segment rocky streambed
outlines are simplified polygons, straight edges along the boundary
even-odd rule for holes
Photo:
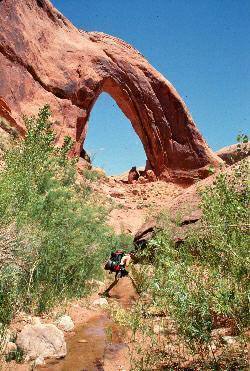
[[[136,292],[131,281],[128,277],[124,277],[118,283],[110,292],[110,297],[108,300],[98,296],[98,291],[90,297],[81,302],[70,303],[67,308],[57,308],[51,313],[49,318],[42,318],[23,315],[12,324],[13,327],[9,331],[18,335],[14,343],[7,339],[8,346],[13,345],[11,352],[22,351],[23,355],[23,361],[17,364],[14,360],[10,362],[5,362],[0,364],[0,370],[9,371],[49,370],[62,371],[93,371],[100,370],[115,371],[120,370],[127,371],[130,369],[129,360],[129,352],[128,345],[125,343],[123,330],[112,321],[109,314],[109,307],[115,302],[126,308],[130,307],[137,296]],[[104,290],[104,284],[99,288],[100,293]],[[68,313],[62,316],[61,312]]]
[[[65,371],[71,370],[74,371],[95,371],[99,370],[112,371],[116,371],[120,370],[127,371],[130,369],[129,362],[129,350],[127,345],[123,342],[123,338],[121,330],[112,320],[109,316],[107,312],[102,306],[107,299],[95,299],[94,304],[102,308],[85,323],[77,325],[72,334],[67,337],[67,355],[61,359],[47,360],[45,365],[39,366],[38,369],[42,370]],[[124,307],[129,307],[137,297],[137,294],[130,279],[125,277],[111,290],[109,302],[118,301]],[[110,304],[106,302],[108,306]]]
[[[69,370],[76,371],[119,370],[129,370],[126,366],[126,356],[124,359],[124,354],[127,350],[127,346],[123,343],[119,333],[119,329],[104,312],[96,316],[83,325],[79,325],[75,330],[73,336],[69,337],[67,341],[67,354],[65,358],[57,360],[48,360],[44,366],[40,366],[36,369],[44,370],[65,371]]]

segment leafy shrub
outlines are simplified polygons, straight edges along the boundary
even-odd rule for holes
[[[248,174],[248,163],[244,161],[229,175],[222,173],[218,175],[212,187],[206,189],[201,193],[202,199],[201,205],[203,213],[202,227],[192,235],[186,243],[177,249],[166,232],[161,232],[152,243],[159,248],[156,258],[156,272],[153,285],[154,296],[157,303],[168,311],[176,321],[180,332],[190,343],[210,342],[212,329],[216,326],[216,322],[219,318],[232,325],[236,333],[240,334],[249,323],[248,308],[249,283],[248,278],[249,259],[248,255],[249,237],[247,232],[249,227],[248,222],[249,189],[247,184]]]
[[[143,251],[143,255],[148,254],[154,267],[154,274],[143,278],[144,282],[139,281],[152,297],[150,303],[145,303],[141,313],[149,313],[149,307],[153,305],[155,311],[173,320],[179,335],[180,342],[184,342],[187,349],[199,355],[197,359],[205,370],[205,362],[209,369],[227,369],[227,365],[234,365],[232,369],[243,369],[246,364],[246,356],[244,352],[246,341],[245,333],[249,323],[249,256],[248,252],[249,242],[249,221],[248,214],[249,198],[248,175],[248,163],[244,159],[229,174],[221,173],[217,176],[212,186],[201,191],[201,207],[203,211],[203,217],[201,227],[193,232],[185,243],[176,247],[171,237],[170,229],[166,225],[166,218],[164,217],[163,229],[150,241],[148,252]],[[212,330],[218,327],[230,327],[232,332],[237,336],[239,347],[235,354],[232,350],[228,351],[221,342],[220,351],[215,354],[212,347],[214,339]],[[160,369],[159,364],[168,364],[170,368],[176,363],[176,357],[168,358],[170,353],[163,352],[159,342],[157,347],[152,351],[154,341],[152,340],[147,350],[143,350],[141,361],[145,362],[158,352],[158,367],[157,357],[153,359],[155,369]],[[143,330],[147,335],[152,329],[152,322],[148,322],[148,330]],[[175,347],[175,356],[178,352],[178,346]],[[152,256],[152,250],[158,252]],[[142,326],[137,330],[142,332]],[[154,339],[153,333],[150,338]]]
[[[165,232],[159,234],[153,243],[159,245],[160,253],[157,262],[157,270],[155,284],[162,296],[164,289],[164,300],[171,301],[170,308],[179,319],[183,332],[190,339],[208,340],[210,336],[215,313],[233,319],[238,330],[247,325],[248,289],[248,255],[249,237],[247,233],[248,225],[248,214],[249,192],[247,183],[248,171],[247,162],[243,161],[230,175],[219,173],[213,186],[202,192],[203,225],[200,230],[190,237],[186,244],[177,250]],[[190,318],[188,327],[183,323],[185,317]]]
[[[38,116],[24,119],[28,130],[26,138],[5,154],[5,168],[0,173],[0,232],[6,230],[12,226],[12,237],[4,239],[4,246],[3,251],[8,251],[8,257],[2,264],[0,268],[0,323],[5,324],[9,322],[18,309],[35,312],[45,311],[57,302],[66,298],[77,297],[86,294],[85,280],[102,275],[100,264],[109,253],[111,247],[119,245],[120,241],[106,224],[106,211],[99,205],[94,202],[89,190],[85,186],[75,182],[75,161],[67,159],[67,154],[72,144],[70,138],[66,137],[63,145],[60,149],[54,146],[55,136],[51,127],[49,106],[45,106],[39,112]],[[1,233],[0,242],[3,237]]]
[[[83,172],[83,176],[87,179],[91,181],[93,181],[93,182],[105,177],[104,172],[103,174],[100,172],[93,169],[85,169]]]

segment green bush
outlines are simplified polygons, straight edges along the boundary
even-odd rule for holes
[[[203,219],[201,228],[194,232],[185,244],[176,249],[166,232],[161,232],[152,243],[158,246],[158,251],[156,259],[156,273],[154,282],[155,288],[154,292],[158,301],[163,303],[177,320],[181,333],[190,340],[209,341],[216,316],[225,317],[235,324],[235,332],[239,332],[248,325],[248,308],[249,282],[248,278],[249,260],[248,250],[249,244],[248,206],[249,202],[248,173],[248,161],[244,161],[229,175],[222,173],[218,175],[212,187],[206,189],[201,193],[202,199],[201,205],[203,212]]]
[[[248,175],[248,162],[244,159],[229,174],[221,173],[217,176],[212,186],[201,191],[201,207],[203,211],[203,217],[200,228],[194,230],[185,243],[176,247],[171,237],[171,230],[165,226],[150,242],[148,252],[143,252],[143,256],[148,254],[154,267],[154,275],[147,279],[143,287],[149,287],[149,292],[152,296],[151,306],[153,305],[158,313],[163,313],[174,321],[180,337],[189,349],[199,355],[205,369],[204,353],[211,354],[211,345],[213,341],[213,329],[219,327],[230,327],[234,334],[238,336],[240,347],[236,361],[232,360],[237,366],[246,364],[244,352],[246,330],[249,325],[249,233],[249,219],[248,214],[249,198]],[[214,356],[213,362],[214,366],[229,364],[236,354],[224,353],[225,349],[221,343],[220,356]],[[144,312],[148,311],[146,304]],[[148,352],[143,352],[145,358]],[[163,355],[159,350],[159,357]],[[212,361],[207,359],[207,364]],[[152,259],[152,249],[154,254]]]
[[[102,175],[102,173],[97,171],[93,169],[85,169],[84,171],[83,169],[83,174],[84,178],[86,178],[88,180],[93,182],[105,177],[104,172]]]
[[[1,265],[0,270],[0,323],[7,324],[18,310],[37,312],[45,311],[57,302],[66,298],[78,297],[86,294],[86,287],[84,283],[87,279],[100,276],[102,272],[100,265],[108,254],[112,247],[119,245],[120,241],[106,224],[106,211],[99,205],[95,203],[89,189],[75,181],[75,165],[74,160],[68,160],[67,155],[72,143],[70,138],[66,137],[63,145],[60,149],[54,146],[55,136],[51,127],[49,106],[45,107],[39,111],[38,117],[25,118],[26,126],[28,130],[26,138],[5,154],[5,168],[0,173],[0,242],[3,241],[3,251],[7,252],[7,257]],[[12,229],[11,238],[4,236],[3,230]]]

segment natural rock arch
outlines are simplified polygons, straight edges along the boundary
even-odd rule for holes
[[[161,74],[156,71],[136,49],[119,39],[102,33],[81,31],[77,29],[53,7],[48,0],[24,0],[20,2],[13,0],[1,0],[0,5],[0,63],[2,67],[0,71],[0,80],[5,82],[0,85],[0,96],[4,97],[11,109],[15,119],[20,121],[20,113],[33,114],[43,103],[50,103],[56,122],[54,126],[57,133],[57,142],[61,143],[65,135],[69,135],[76,141],[72,154],[80,155],[81,147],[87,132],[87,123],[92,107],[102,91],[111,95],[131,122],[143,145],[151,166],[157,175],[169,180],[183,181],[206,176],[210,165],[217,166],[221,161],[209,148],[196,127],[183,101],[172,85]]]
[[[86,109],[87,113],[86,117],[78,119],[77,130],[76,141],[80,147],[84,146],[84,142],[87,136],[88,124],[92,109],[94,108],[95,104],[102,93],[107,93],[113,99],[124,114],[128,119],[132,125],[133,129],[140,139],[144,148],[147,158],[150,159],[151,158],[151,154],[149,150],[149,141],[146,136],[145,133],[141,127],[140,122],[139,115],[130,97],[125,90],[122,90],[119,85],[110,78],[109,78],[104,81],[101,89],[98,92],[94,98]],[[74,147],[77,154],[79,152],[78,147]]]

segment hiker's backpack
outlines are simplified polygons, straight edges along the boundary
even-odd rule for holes
[[[111,253],[111,255],[109,259],[106,263],[104,268],[105,270],[109,270],[111,272],[116,272],[120,270],[121,269],[120,265],[122,257],[124,256],[124,252],[122,250],[118,250],[116,251]]]

